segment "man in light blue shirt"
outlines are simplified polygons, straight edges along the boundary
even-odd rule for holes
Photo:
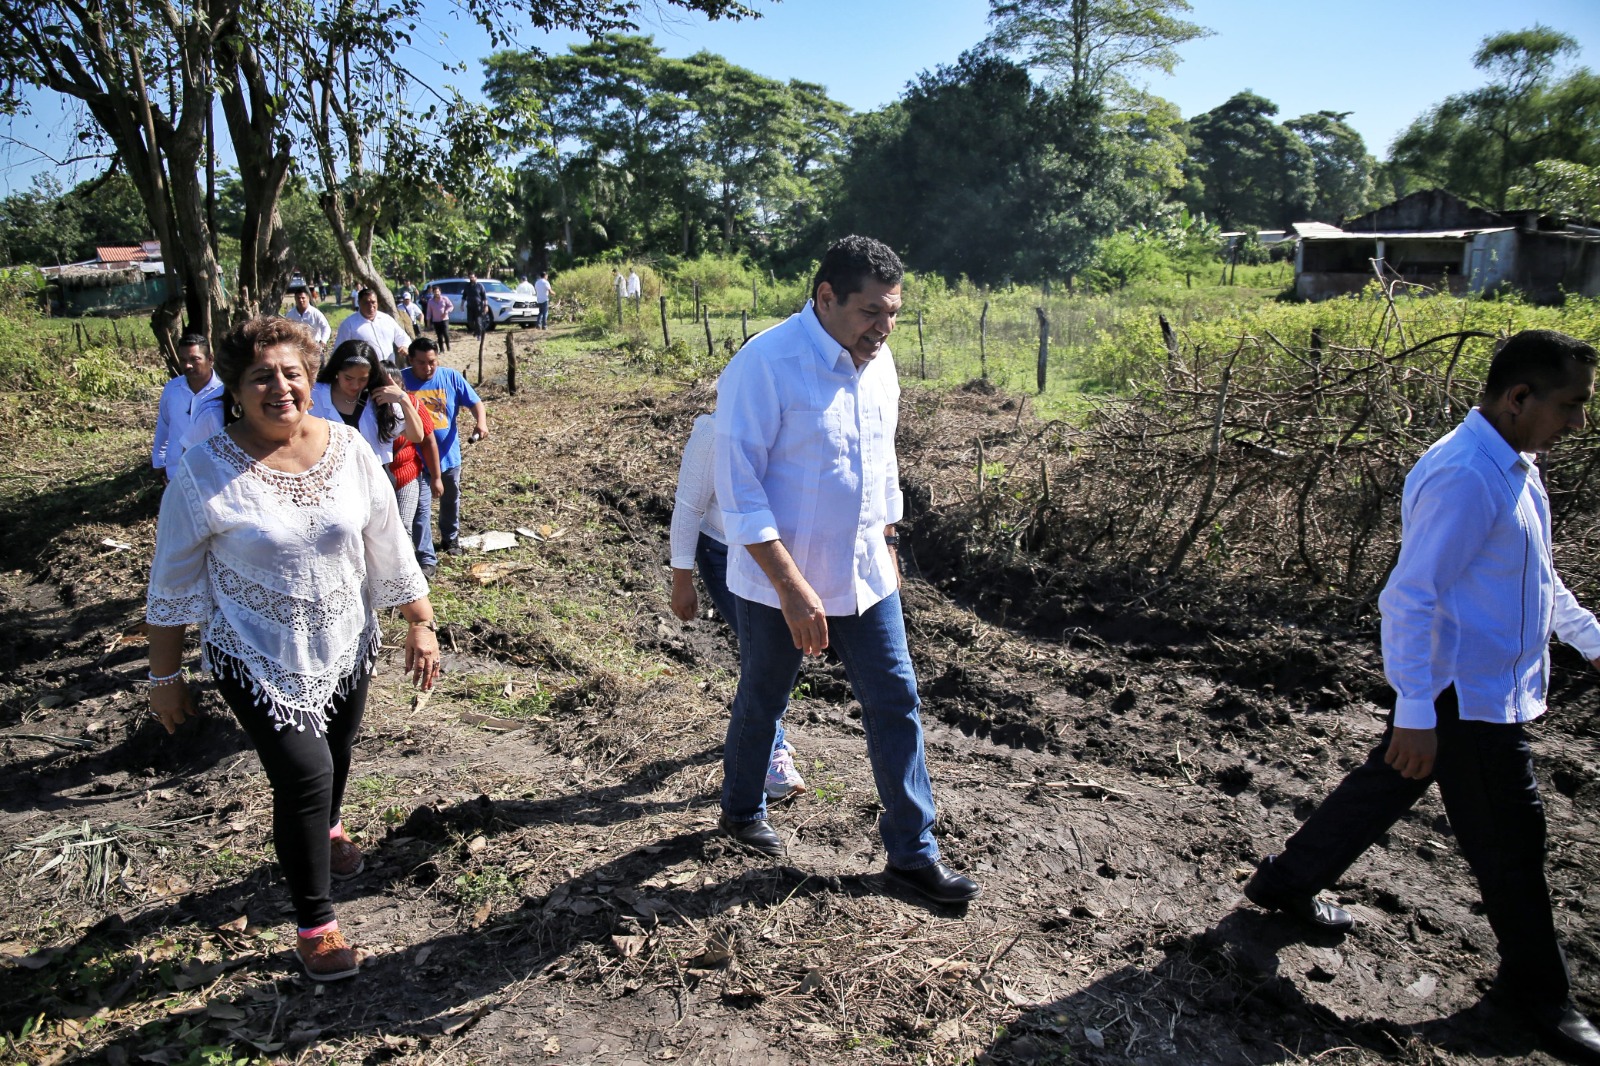
[[[900,598],[896,527],[903,509],[894,444],[900,390],[886,341],[901,305],[902,265],[893,252],[876,240],[849,236],[828,249],[813,283],[813,298],[800,313],[754,338],[735,356],[719,380],[714,449],[715,485],[729,547],[727,582],[734,595],[741,673],[725,744],[721,828],[738,842],[767,856],[783,856],[787,846],[766,821],[764,781],[776,732],[803,657],[835,648],[862,709],[869,757],[884,813],[879,823],[891,880],[939,902],[962,903],[980,894],[976,883],[945,868],[932,832],[936,812],[924,754],[916,681],[907,646]]]
[[[1524,725],[1544,712],[1549,672],[1548,645],[1553,633],[1600,668],[1600,623],[1566,589],[1552,565],[1550,505],[1535,459],[1567,432],[1581,429],[1593,392],[1597,353],[1592,346],[1552,330],[1527,330],[1507,340],[1492,362],[1479,407],[1419,459],[1404,483],[1400,556],[1380,598],[1384,671],[1398,698],[1390,725],[1363,765],[1351,772],[1287,842],[1282,853],[1263,860],[1244,892],[1254,902],[1325,930],[1342,932],[1354,925],[1349,912],[1319,897],[1437,781],[1452,830],[1477,881],[1501,957],[1497,992],[1554,1050],[1581,1061],[1600,1062],[1600,1032],[1573,1006],[1565,961],[1556,936],[1544,870],[1546,826]]]

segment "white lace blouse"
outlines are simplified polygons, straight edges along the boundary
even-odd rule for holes
[[[275,471],[251,458],[223,432],[186,452],[162,498],[147,603],[147,619],[152,625],[200,625],[205,667],[230,672],[252,688],[258,704],[268,708],[277,726],[322,733],[334,696],[377,656],[379,644],[378,610],[419,599],[428,591],[406,531],[401,528],[394,492],[376,459],[357,433],[341,423],[330,423],[328,449],[315,465],[299,475]]]

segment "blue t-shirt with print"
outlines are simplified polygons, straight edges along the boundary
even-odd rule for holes
[[[461,464],[461,450],[455,417],[462,406],[469,408],[481,402],[478,395],[460,372],[451,368],[439,366],[427,381],[420,380],[408,366],[402,370],[403,385],[407,392],[413,394],[421,405],[427,408],[435,426],[435,433],[441,458],[441,469],[448,470],[457,467]]]

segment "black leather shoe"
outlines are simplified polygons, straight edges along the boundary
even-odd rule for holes
[[[719,819],[719,828],[736,842],[751,850],[772,858],[781,858],[786,856],[787,848],[778,834],[765,819],[735,825],[724,816]]]
[[[929,866],[911,870],[904,870],[890,866],[886,866],[886,876],[891,882],[900,884],[936,902],[953,904],[967,902],[977,898],[981,893],[981,887],[971,879],[950,870],[941,862],[936,862]]]
[[[1348,932],[1354,925],[1353,918],[1347,910],[1310,894],[1298,894],[1284,892],[1264,881],[1262,871],[1258,871],[1244,887],[1244,895],[1253,903],[1265,909],[1284,913],[1320,931],[1341,933]]]
[[[1529,1022],[1548,1050],[1570,1063],[1600,1064],[1600,1031],[1575,1007],[1568,1005],[1551,1020],[1546,1020],[1541,1024],[1530,1018]]]

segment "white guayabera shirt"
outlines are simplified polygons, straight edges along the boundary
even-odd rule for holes
[[[1449,685],[1455,685],[1462,720],[1508,723],[1531,721],[1545,711],[1549,666],[1548,647],[1552,632],[1589,659],[1600,656],[1600,624],[1569,592],[1553,567],[1549,501],[1533,456],[1516,452],[1476,407],[1458,427],[1430,447],[1406,477],[1402,505],[1401,555],[1380,597],[1382,651],[1386,677],[1397,692],[1395,725],[1402,728],[1433,728],[1436,724],[1434,701]]]
[[[267,708],[277,726],[322,733],[332,701],[375,659],[379,648],[378,610],[416,600],[428,593],[407,532],[401,527],[394,492],[371,450],[346,425],[330,423],[328,450],[310,470],[297,474],[275,471],[251,458],[224,432],[187,451],[162,499],[147,602],[147,620],[154,625],[200,625],[205,667],[229,671],[252,687],[257,704]]]
[[[682,456],[670,527],[670,565],[677,569],[694,569],[698,535],[702,532],[725,545],[726,539],[721,523],[721,512],[715,496],[713,453],[715,433],[714,416],[703,414],[696,418]]]
[[[901,519],[903,504],[894,445],[900,388],[887,344],[858,372],[849,353],[825,331],[809,301],[801,312],[750,340],[730,362],[718,382],[715,452],[715,485],[729,547],[781,540],[830,616],[862,613],[897,589],[896,570],[884,539],[884,527]],[[738,596],[776,608],[781,606],[775,589],[748,551],[729,551],[728,586]]]

